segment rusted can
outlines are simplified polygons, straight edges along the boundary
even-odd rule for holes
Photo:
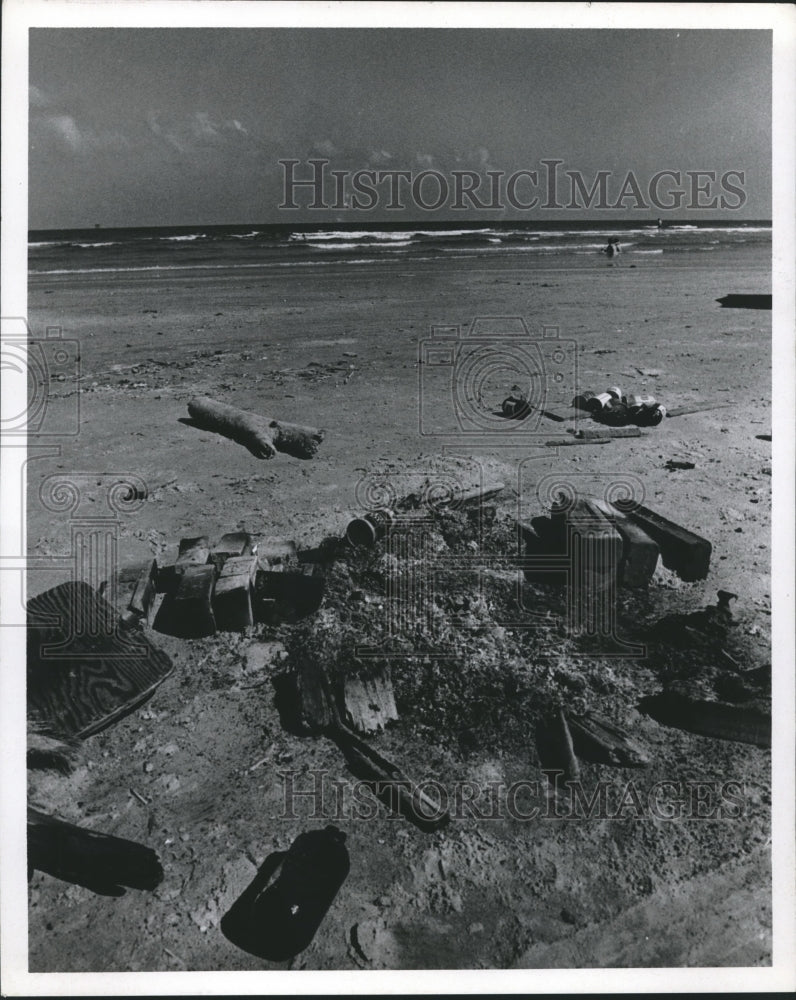
[[[381,538],[385,535],[395,521],[395,514],[387,508],[383,508],[352,519],[349,523],[346,530],[346,539],[350,545],[355,546],[371,547]]]

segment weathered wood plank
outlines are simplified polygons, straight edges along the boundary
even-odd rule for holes
[[[85,582],[70,581],[43,593],[28,601],[27,668],[28,717],[56,738],[86,737],[106,727],[144,701],[173,670],[171,659],[138,630],[131,632],[118,628],[118,613]]]

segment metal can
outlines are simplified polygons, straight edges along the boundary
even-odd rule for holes
[[[590,401],[596,398],[596,394],[590,391],[586,391],[575,396],[572,401],[571,406],[574,408],[588,411],[590,408]]]
[[[593,396],[587,400],[587,408],[590,412],[595,413],[601,412],[611,405],[613,398],[607,391]]]
[[[608,389],[607,392],[610,396],[616,400],[621,401],[623,396],[621,388],[617,386],[613,386]]]
[[[346,539],[350,545],[357,546],[372,547],[381,538],[385,535],[395,521],[395,514],[387,508],[382,508],[352,519],[346,529]]]
[[[654,407],[657,403],[655,397],[649,394],[634,394],[623,397],[623,401],[628,406],[632,408],[640,407],[644,406],[649,407]]]

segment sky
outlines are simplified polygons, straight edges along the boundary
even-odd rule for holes
[[[331,29],[106,29],[34,28],[29,33],[29,228],[323,222],[527,220],[607,215],[649,218],[668,215],[649,201],[649,181],[660,170],[717,172],[700,204],[722,193],[720,177],[728,171],[743,171],[743,204],[671,213],[700,218],[771,218],[771,32],[767,30]],[[607,171],[608,204],[615,202],[630,171],[638,182],[645,208],[631,194],[612,212],[567,208],[569,185],[561,208],[543,209],[544,181],[521,180],[514,199],[527,204],[535,193],[542,196],[533,211],[513,208],[501,187],[499,210],[452,210],[453,195],[436,211],[423,211],[404,186],[404,213],[387,210],[389,189],[383,185],[371,211],[335,208],[334,182],[328,174],[327,209],[308,211],[312,193],[302,188],[295,198],[299,211],[284,209],[284,159],[298,160],[295,177],[308,178],[310,157],[328,159],[328,170],[437,170],[453,188],[452,171],[471,170],[484,180],[479,197],[489,204],[488,171],[542,171],[541,160],[562,160],[561,170],[579,172],[589,188],[600,171]],[[423,202],[432,202],[439,190],[432,179],[420,190]]]

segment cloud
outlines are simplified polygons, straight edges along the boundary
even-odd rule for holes
[[[312,152],[321,154],[330,157],[338,151],[336,146],[329,138],[314,142],[312,148]]]
[[[189,120],[189,125],[195,136],[201,139],[213,139],[218,138],[219,134],[217,126],[212,120],[209,114],[205,112],[195,112]]]
[[[188,146],[170,129],[163,126],[160,120],[160,113],[156,111],[149,111],[146,116],[147,123],[152,133],[165,141],[180,153],[184,153],[188,151]]]
[[[75,153],[82,154],[103,150],[117,151],[128,147],[130,143],[124,135],[115,130],[98,131],[77,121],[73,115],[68,113],[56,113],[51,114],[31,116],[30,131],[33,144],[42,139],[52,138]]]
[[[48,96],[39,88],[32,83],[29,87],[29,103],[32,108],[43,108],[49,106],[51,102]]]
[[[45,124],[56,132],[72,149],[77,150],[86,144],[87,137],[82,134],[73,117],[69,115],[59,115],[45,119]]]
[[[383,148],[382,150],[372,150],[368,160],[369,165],[379,166],[389,162],[394,156]]]
[[[166,117],[160,110],[150,110],[146,116],[146,121],[151,133],[182,154],[188,154],[198,151],[205,151],[212,147],[222,148],[230,141],[244,141],[242,137],[249,137],[249,131],[238,118],[217,119],[205,111],[196,111],[186,115]]]

